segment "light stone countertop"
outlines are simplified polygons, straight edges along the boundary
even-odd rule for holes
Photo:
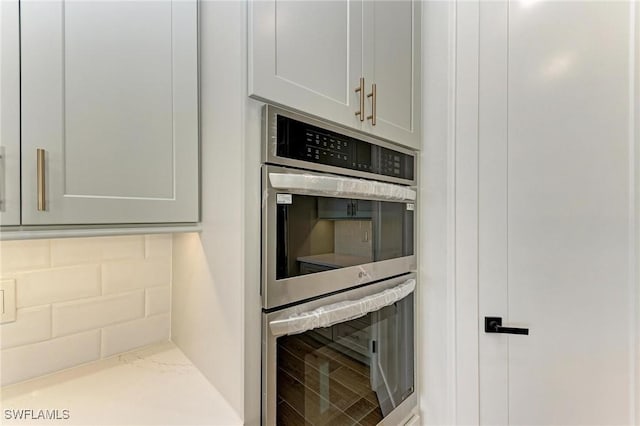
[[[353,266],[372,262],[372,258],[350,255],[334,253],[326,253],[317,255],[303,256],[296,259],[297,261],[335,268],[339,268]]]
[[[152,346],[14,385],[6,386],[0,390],[0,405],[2,409],[0,425],[108,425],[112,426],[165,425],[209,425],[230,426],[241,425],[242,421],[219,393],[176,346],[170,342]],[[15,410],[33,410],[32,419],[14,420]],[[34,416],[47,414],[38,410],[49,410],[49,415],[56,415],[63,419],[55,420],[34,419]]]

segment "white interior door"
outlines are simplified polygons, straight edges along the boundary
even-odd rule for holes
[[[478,268],[479,420],[480,424],[600,424],[634,424],[637,353],[636,348],[637,256],[634,245],[637,222],[637,203],[638,91],[638,4],[622,2],[527,2],[480,3],[478,167]],[[484,316],[501,316],[505,325],[530,328],[529,336],[484,333]]]

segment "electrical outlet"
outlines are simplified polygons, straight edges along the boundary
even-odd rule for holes
[[[2,280],[0,283],[0,304],[1,310],[0,319],[0,323],[12,322],[16,320],[16,289],[15,280]]]

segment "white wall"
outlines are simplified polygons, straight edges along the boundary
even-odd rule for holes
[[[16,282],[17,320],[0,325],[1,385],[10,384],[121,353],[145,345],[168,340],[170,327],[171,234],[87,238],[49,239],[25,241],[0,241],[0,280]]]
[[[221,393],[247,424],[259,424],[260,390],[260,301],[259,297],[260,163],[260,104],[246,98],[246,3],[238,1],[204,1],[200,3],[201,107],[202,232],[198,234],[183,234],[174,236],[174,281],[172,307],[172,339]]]
[[[453,424],[455,420],[454,405],[455,401],[454,328],[455,324],[453,256],[453,222],[449,219],[453,211],[453,184],[454,125],[455,53],[455,24],[456,15],[455,2],[425,2],[423,8],[423,55],[423,149],[420,155],[420,200],[419,251],[420,276],[418,322],[419,389],[421,415],[425,424]]]
[[[245,376],[244,413],[245,425],[260,425],[261,415],[261,325],[262,321],[261,310],[260,285],[261,239],[260,235],[261,227],[261,201],[262,203],[260,165],[261,141],[261,119],[262,103],[245,98],[247,105],[245,112],[245,128],[246,132],[245,161],[245,287],[244,305],[245,309],[244,372]]]
[[[174,241],[174,283],[172,306],[172,336],[174,341],[221,393],[238,413],[242,413],[243,397],[243,356],[242,339],[244,327],[243,311],[244,255],[243,189],[244,185],[243,136],[243,75],[244,51],[241,21],[242,8],[240,2],[205,2],[200,3],[200,27],[201,181],[202,233],[196,234],[176,235]]]
[[[172,339],[220,391],[248,425],[260,423],[260,249],[260,143],[261,103],[246,99],[246,11],[244,2],[205,2],[201,3],[201,92],[203,233],[176,235],[174,241],[174,274],[172,316]],[[454,136],[451,127],[453,117],[446,108],[452,101],[453,38],[449,35],[455,30],[455,8],[449,3],[427,2],[424,7],[423,42],[425,49],[424,59],[425,119],[432,124],[424,126],[426,143],[421,166],[424,172],[421,178],[423,206],[421,256],[422,266],[419,329],[420,369],[425,372],[420,377],[421,404],[423,415],[430,424],[451,423],[453,369],[442,368],[451,362],[452,335],[446,325],[431,318],[446,318],[448,310],[443,301],[453,299],[447,279],[451,256],[447,254],[450,229],[442,226],[450,209],[450,154],[446,141]]]
[[[633,250],[636,256],[634,266],[634,259],[631,259],[630,264],[634,268],[630,275],[636,281],[635,298],[637,302],[635,315],[636,331],[635,339],[636,349],[636,355],[640,355],[640,185],[636,183],[635,204],[635,224],[635,237]],[[630,158],[630,166],[635,172],[635,176],[631,176],[634,182],[640,182],[640,72],[637,72],[635,82],[635,104],[632,110],[635,114],[635,144],[631,151],[635,154],[635,158]],[[636,33],[635,44],[635,69],[640,71],[640,5],[636,3],[635,29]],[[634,368],[635,366],[635,389],[636,399],[634,408],[635,412],[636,423],[640,421],[640,356],[638,356]]]
[[[635,199],[635,239],[634,243],[635,267],[631,275],[640,286],[640,72],[637,72],[635,82],[635,109],[636,113],[635,122],[635,141],[634,150],[635,158],[631,160],[635,166],[635,186],[636,190]],[[640,68],[640,7],[636,7],[635,28],[636,33],[635,42],[635,59],[636,63]],[[635,409],[636,420],[640,419],[640,365],[637,365],[635,372],[635,392],[637,396],[634,409]],[[635,338],[636,346],[636,354],[640,354],[640,312],[635,311],[636,334]],[[636,293],[636,297],[640,298],[640,294]],[[631,265],[634,263],[632,258]]]

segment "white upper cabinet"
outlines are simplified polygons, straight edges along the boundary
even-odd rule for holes
[[[190,222],[198,221],[199,174],[198,153],[197,9],[196,1],[128,1],[56,2],[23,2],[21,7],[22,65],[22,224],[72,224]]]
[[[2,0],[0,4],[0,225],[20,225],[20,100],[20,67],[19,36],[19,4],[17,0]]]
[[[420,101],[421,97],[420,74],[420,1],[366,1],[364,8],[364,35],[363,66],[367,94],[365,131],[390,140],[420,149]],[[373,97],[373,87],[375,83],[375,101]]]
[[[420,148],[420,55],[420,1],[403,0],[393,1],[357,1],[353,0],[321,1],[270,0],[250,2],[249,45],[249,95],[262,100],[292,108],[415,148]]]
[[[359,95],[354,92],[362,75],[361,64],[362,46],[362,1],[321,1],[271,0],[267,1],[253,1],[249,3],[250,30],[249,81],[249,94],[258,98],[313,114],[323,118],[354,127],[361,124],[355,113],[359,107]]]

